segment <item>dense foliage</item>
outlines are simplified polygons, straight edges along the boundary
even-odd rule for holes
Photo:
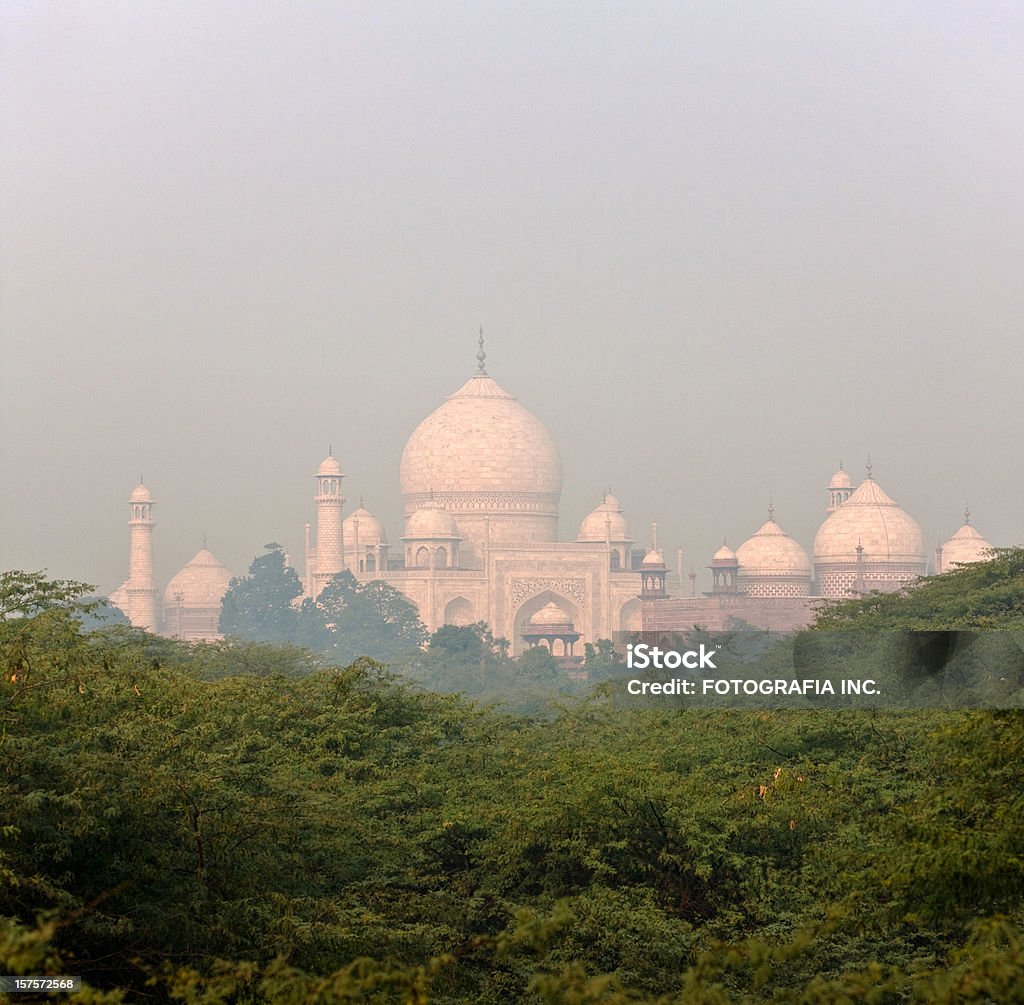
[[[0,598],[11,597],[0,625],[0,965],[5,973],[81,973],[89,986],[80,1001],[280,1002],[653,1003],[1011,1002],[1024,1000],[1024,714],[1013,712],[634,712],[614,711],[600,691],[537,717],[510,716],[404,682],[366,658],[337,669],[297,648],[241,642],[189,647],[120,626],[84,633],[79,585],[4,577]],[[416,665],[425,682],[455,671],[486,675],[518,669],[484,628],[437,632]],[[1024,598],[1021,555],[1008,554],[988,574],[963,569],[957,594],[970,612],[998,593],[1012,612]],[[919,617],[912,594],[886,603],[885,618]]]

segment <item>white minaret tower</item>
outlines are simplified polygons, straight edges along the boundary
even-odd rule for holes
[[[318,595],[329,580],[344,568],[344,557],[342,508],[345,501],[341,490],[343,476],[338,462],[330,452],[321,464],[317,473],[317,493],[315,499],[317,514],[317,538],[313,596]]]
[[[128,581],[125,585],[127,616],[133,626],[152,631],[157,629],[157,592],[154,585],[153,562],[153,529],[152,510],[154,503],[149,490],[141,480],[130,496],[130,553]]]
[[[839,468],[832,477],[828,486],[829,502],[826,511],[831,514],[848,500],[853,491],[852,480],[843,468],[841,460]]]

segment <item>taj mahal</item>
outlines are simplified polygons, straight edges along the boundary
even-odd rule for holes
[[[486,622],[496,636],[508,639],[514,654],[539,643],[567,661],[578,658],[584,643],[635,630],[717,629],[740,623],[779,631],[806,626],[817,603],[876,590],[892,591],[928,573],[929,563],[921,527],[868,475],[857,487],[842,466],[828,482],[824,517],[810,554],[770,518],[735,551],[725,545],[709,560],[713,589],[697,595],[694,571],[684,577],[681,560],[671,572],[653,532],[650,548],[637,548],[618,499],[609,494],[584,518],[573,541],[557,539],[563,463],[551,432],[488,374],[481,332],[475,373],[417,426],[406,443],[399,468],[405,527],[393,544],[381,522],[361,504],[347,515],[340,462],[329,452],[315,473],[315,527],[306,523],[304,564],[299,572],[305,597],[316,598],[333,576],[346,569],[361,581],[385,580],[415,604],[426,629]],[[188,641],[217,639],[220,602],[233,576],[205,546],[159,592],[153,578],[153,496],[141,481],[129,495],[129,577],[109,598],[135,625]],[[984,558],[990,544],[974,529],[966,512],[963,525],[934,552],[933,572]]]

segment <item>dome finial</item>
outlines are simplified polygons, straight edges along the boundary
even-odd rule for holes
[[[364,508],[364,497],[362,493],[361,492],[359,499],[359,507],[360,509]]]
[[[774,498],[770,497],[768,506],[769,520],[774,522],[774,508],[773,499]]]
[[[970,525],[970,514],[969,505],[965,503],[964,518],[965,525]]]
[[[872,462],[870,453],[868,453],[867,458],[866,466],[867,478],[869,480],[873,480],[872,469]]]
[[[202,538],[202,546],[204,550],[207,548],[207,535],[204,530]]]
[[[478,375],[486,375],[485,363],[486,357],[486,353],[484,350],[484,340],[482,324],[479,329],[479,335],[478,342],[479,348],[476,356],[478,363]]]

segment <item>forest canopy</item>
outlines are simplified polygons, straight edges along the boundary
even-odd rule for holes
[[[611,707],[601,686],[571,699],[564,694],[535,715],[511,714],[424,686],[466,676],[531,671],[542,686],[551,666],[519,667],[482,626],[436,633],[416,652],[417,681],[362,656],[342,664],[293,644],[247,641],[187,646],[118,624],[86,631],[88,587],[14,572],[0,578],[0,771],[0,963],[7,974],[82,974],[80,1001],[536,1003],[1012,1002],[1024,995],[1024,867],[1019,834],[1024,812],[1024,715],[1017,712],[622,712]],[[1017,550],[895,595],[851,601],[818,618],[826,626],[1019,628],[1024,604],[1024,554]]]

